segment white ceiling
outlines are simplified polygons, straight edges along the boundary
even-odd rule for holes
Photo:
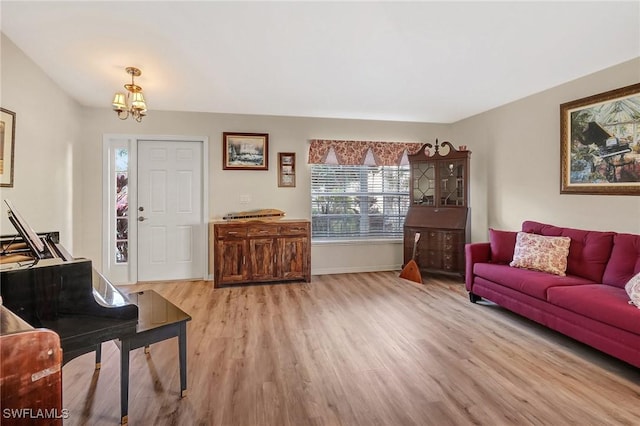
[[[618,2],[327,2],[220,2],[140,1],[136,2],[56,1],[37,2],[1,0],[1,30],[67,92],[83,105],[109,108],[112,97],[129,78],[123,68],[137,65],[144,73],[135,81],[143,87],[151,115],[154,110],[189,111],[451,123],[636,57],[640,57],[640,1]]]

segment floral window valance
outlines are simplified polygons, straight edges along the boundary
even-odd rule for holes
[[[406,156],[415,153],[421,148],[423,144],[418,142],[391,142],[369,141],[325,140],[311,140],[311,144],[309,150],[309,164],[367,165],[390,166],[406,164]]]

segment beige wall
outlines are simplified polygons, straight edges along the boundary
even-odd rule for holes
[[[102,169],[102,135],[108,134],[205,136],[209,138],[209,211],[211,220],[219,219],[226,213],[251,209],[274,208],[286,211],[287,217],[310,219],[310,172],[307,164],[308,140],[316,138],[366,140],[411,141],[432,141],[436,138],[447,139],[450,134],[450,125],[435,124],[265,116],[204,113],[189,113],[152,111],[152,94],[148,94],[151,111],[141,124],[131,120],[119,121],[109,109],[89,109],[84,116],[81,155],[86,178],[80,188],[84,201],[82,215],[85,220],[79,244],[81,255],[97,260],[101,258],[102,174],[94,172]],[[403,261],[401,242],[396,243],[318,244],[312,246],[312,270],[314,274],[323,273],[387,270],[400,267]],[[268,171],[222,171],[222,135],[224,131],[269,133],[270,166]],[[296,188],[278,188],[276,169],[277,152],[295,152],[297,164]],[[240,204],[240,195],[250,195],[250,204]]]
[[[453,138],[460,144],[467,144],[472,151],[471,174],[472,240],[477,241],[487,240],[487,228],[518,230],[525,219],[571,227],[634,233],[640,233],[640,196],[630,196],[560,194],[560,104],[640,82],[640,62],[639,58],[542,92],[453,124]]]
[[[451,140],[455,144],[467,144],[472,151],[471,174],[472,235],[474,241],[486,240],[488,226],[503,229],[518,229],[523,220],[532,219],[566,226],[640,233],[640,197],[573,195],[559,195],[559,104],[640,81],[640,59],[619,65],[451,125],[436,124],[197,113],[162,112],[153,110],[153,93],[148,93],[151,114],[141,123],[118,120],[108,108],[82,108],[59,88],[9,40],[2,36],[1,62],[2,106],[17,113],[15,187],[1,190],[2,198],[10,198],[37,230],[61,230],[63,244],[76,255],[92,258],[99,269],[102,256],[102,138],[104,134],[203,136],[209,137],[209,156],[210,220],[232,211],[262,208],[280,208],[291,218],[310,218],[309,172],[306,160],[308,139],[321,138],[415,141]],[[401,245],[388,244],[315,244],[312,250],[313,273],[360,271],[395,268],[402,263]],[[221,140],[222,131],[267,132],[270,136],[271,167],[267,172],[222,171]],[[278,188],[275,161],[278,152],[292,151],[297,153],[298,171],[296,188]],[[4,212],[0,217],[1,233],[13,232]],[[239,194],[251,196],[250,204],[239,204]]]
[[[76,189],[81,181],[84,170],[80,165],[77,144],[80,123],[80,106],[50,80],[48,76],[18,49],[9,39],[0,33],[1,106],[16,113],[14,187],[0,189],[0,198],[10,200],[30,224],[39,231],[59,230],[66,249],[74,250],[73,237],[74,227],[82,223],[82,217],[77,214],[77,206],[83,204]],[[0,234],[14,234],[15,230],[8,220],[3,201],[0,210]]]

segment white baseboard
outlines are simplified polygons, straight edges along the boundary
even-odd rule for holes
[[[312,269],[312,275],[327,275],[332,274],[355,273],[371,272],[390,271],[399,271],[402,269],[402,265],[381,265],[379,266],[373,266],[351,267],[330,268],[326,268]]]

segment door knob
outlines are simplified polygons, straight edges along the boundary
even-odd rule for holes
[[[138,221],[141,222],[145,221],[146,218],[142,216],[140,216],[139,218],[138,216]]]
[[[141,212],[144,211],[144,207],[140,206],[142,207],[140,207],[137,209]]]

